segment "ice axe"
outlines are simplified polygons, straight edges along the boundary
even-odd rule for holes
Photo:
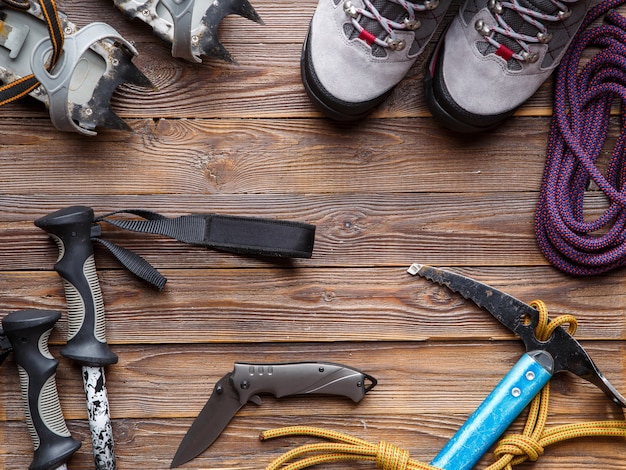
[[[563,328],[557,327],[547,341],[540,341],[534,333],[539,322],[539,313],[537,309],[513,297],[483,283],[449,271],[413,263],[408,270],[410,274],[419,276],[446,287],[490,312],[497,320],[519,336],[524,343],[527,351],[438,454],[430,464],[443,470],[470,470],[482,456],[557,372],[569,371],[597,386],[617,405],[626,408],[626,400],[604,376],[579,343]]]

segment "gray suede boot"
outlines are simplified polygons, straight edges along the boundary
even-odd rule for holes
[[[425,93],[428,106],[435,117],[446,127],[459,132],[479,132],[493,128],[509,116],[535,92],[556,68],[589,9],[596,4],[595,0],[467,0],[438,44],[431,58],[425,80]]]
[[[385,99],[406,74],[435,32],[452,0],[426,0],[413,3],[397,0],[320,0],[310,25],[309,32],[303,47],[301,66],[303,84],[312,101],[325,115],[336,120],[349,121],[364,117]]]

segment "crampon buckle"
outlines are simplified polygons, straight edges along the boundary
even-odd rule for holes
[[[154,88],[151,82],[131,61],[137,54],[137,50],[112,27],[104,23],[92,23],[80,29],[66,19],[65,15],[57,11],[53,0],[42,0],[38,3],[32,0],[17,4],[10,0],[0,0],[0,80],[7,85],[0,88],[0,105],[29,95],[47,106],[53,125],[59,130],[76,132],[85,135],[95,135],[98,127],[126,130],[131,128],[111,110],[110,99],[116,88],[124,82],[147,88]]]

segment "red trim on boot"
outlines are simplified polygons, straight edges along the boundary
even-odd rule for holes
[[[367,44],[371,46],[374,42],[376,38],[373,34],[369,33],[367,30],[363,29],[359,34],[358,38],[366,42]]]
[[[512,57],[514,53],[512,50],[507,47],[503,45],[500,45],[495,52],[495,54],[501,57],[506,61],[509,61]]]

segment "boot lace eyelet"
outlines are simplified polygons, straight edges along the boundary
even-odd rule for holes
[[[570,17],[572,13],[572,11],[573,10],[565,8],[567,9],[558,12],[557,15],[561,21],[562,21]]]
[[[404,21],[405,28],[412,31],[416,30],[421,26],[421,22],[419,19],[415,18],[413,19],[405,18]]]
[[[525,51],[521,53],[521,55],[525,62],[529,63],[533,63],[537,62],[538,58],[538,54],[532,52],[526,51]]]
[[[486,36],[490,35],[491,34],[491,30],[489,26],[483,20],[479,20],[474,24],[475,28],[481,35]]]
[[[389,48],[396,51],[400,51],[404,49],[406,47],[406,43],[404,40],[400,39],[394,39],[387,37],[386,42]]]
[[[543,32],[538,32],[540,33],[537,33],[536,37],[539,42],[540,43],[545,44],[551,41],[552,37],[552,34],[548,32],[542,33]]]
[[[504,10],[502,5],[499,1],[495,0],[489,0],[488,5],[489,10],[493,13],[498,15],[503,13]]]
[[[346,14],[347,15],[352,18],[356,19],[359,15],[359,14],[356,8],[352,3],[351,1],[345,1],[343,5],[343,9]]]

